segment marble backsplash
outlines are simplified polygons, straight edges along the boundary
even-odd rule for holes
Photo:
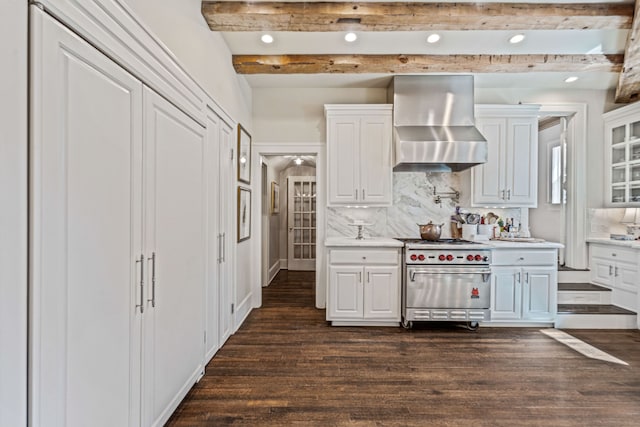
[[[463,205],[469,201],[469,194],[465,194],[462,176],[460,173],[424,173],[401,172],[393,174],[393,206],[379,208],[333,207],[327,209],[327,237],[354,237],[357,233],[357,228],[351,225],[355,221],[361,221],[372,225],[364,226],[364,237],[395,237],[416,238],[420,237],[417,223],[425,224],[431,221],[437,224],[445,223],[442,233],[442,238],[451,237],[450,218],[455,211],[456,204],[461,206],[462,212],[484,214],[491,212],[503,218],[513,218],[519,222],[521,213],[519,208],[507,209],[496,209],[468,208]],[[451,192],[455,189],[461,191],[460,203],[447,198],[442,198],[440,205],[435,202],[434,187],[438,193]]]
[[[602,208],[598,209],[588,209],[588,216],[587,220],[589,225],[589,237],[600,237],[609,238],[611,234],[626,234],[626,226],[620,223],[623,217],[625,210],[624,208]]]

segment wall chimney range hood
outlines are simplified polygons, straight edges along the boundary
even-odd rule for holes
[[[475,128],[474,109],[474,93],[473,76],[461,75],[439,75],[419,76],[394,76],[388,90],[388,101],[393,103],[394,143],[394,171],[453,172],[464,170],[487,161],[488,144],[480,132]]]

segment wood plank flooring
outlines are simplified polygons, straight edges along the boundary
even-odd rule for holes
[[[168,426],[512,426],[640,426],[640,331],[614,331],[576,330],[567,332],[630,364],[625,366],[589,359],[539,332],[536,328],[481,328],[475,333],[446,323],[407,331],[401,328],[379,328],[331,327],[324,321],[324,311],[314,309],[314,273],[282,271],[263,294],[263,308],[254,310],[241,328],[232,336],[207,367],[206,374],[193,388],[168,422]]]

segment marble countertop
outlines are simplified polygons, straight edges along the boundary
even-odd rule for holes
[[[487,242],[480,242],[496,249],[560,249],[565,247],[561,243],[545,241],[541,242],[531,242],[511,241],[495,240],[491,240]]]
[[[403,247],[404,243],[398,240],[392,238],[378,237],[369,237],[359,240],[354,238],[342,237],[329,237],[325,239],[325,246],[330,247]]]
[[[636,240],[615,240],[608,238],[591,237],[587,239],[587,243],[594,243],[605,244],[615,246],[625,247],[635,249],[640,249],[640,241]]]

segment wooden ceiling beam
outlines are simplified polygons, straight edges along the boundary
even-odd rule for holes
[[[235,70],[240,74],[315,74],[338,73],[378,73],[391,74],[414,73],[499,73],[548,72],[621,72],[623,61],[623,54],[559,55],[531,54],[527,55],[362,55],[339,54],[337,55],[233,55],[232,59]]]
[[[352,31],[412,31],[455,30],[540,30],[630,29],[635,5],[627,3],[559,3],[551,1],[547,3],[476,3],[405,2],[398,3],[378,2],[258,2],[214,1],[202,0],[202,12],[212,31],[303,31],[307,32]]]
[[[616,91],[615,100],[616,103],[628,103],[640,100],[640,18],[637,17],[640,12],[640,1],[636,1],[635,12],[635,16],[631,30],[628,35],[626,44],[623,68],[620,74]]]

